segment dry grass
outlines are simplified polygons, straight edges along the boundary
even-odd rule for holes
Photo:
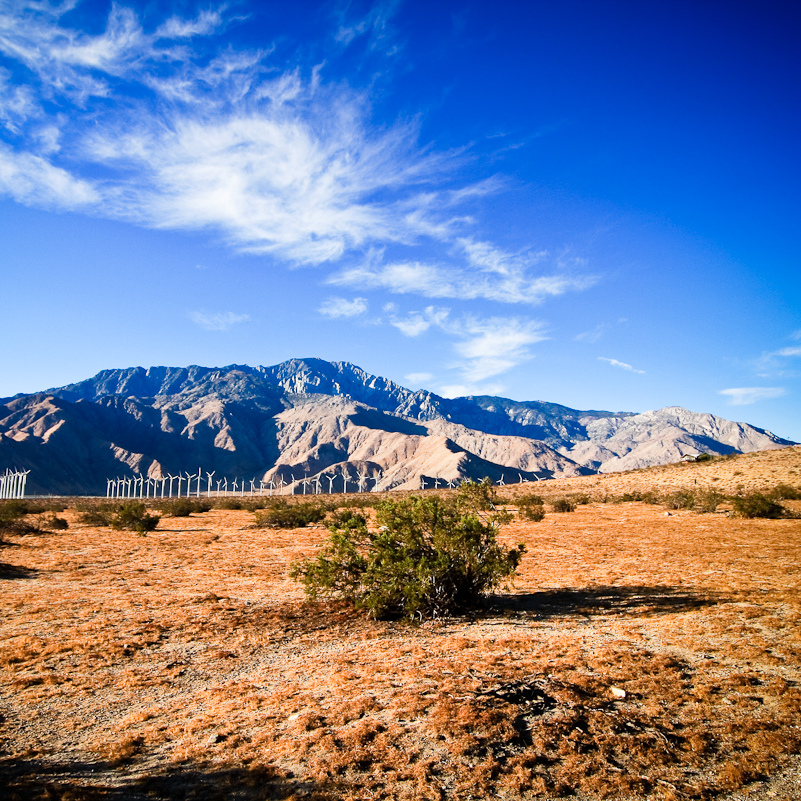
[[[797,799],[801,741],[801,520],[747,520],[638,503],[600,503],[601,497],[656,488],[660,492],[708,484],[724,492],[760,490],[801,483],[801,449],[789,449],[716,462],[541,484],[546,499],[585,492],[593,501],[535,523],[517,520],[502,531],[504,542],[529,544],[514,587],[476,616],[413,627],[368,621],[337,605],[304,606],[301,589],[286,577],[291,560],[314,553],[327,532],[320,528],[277,531],[252,529],[252,512],[219,509],[185,518],[162,518],[158,530],[145,536],[79,524],[75,509],[60,514],[71,523],[68,531],[9,537],[0,554],[2,751],[0,777],[9,799],[296,798],[655,798]],[[523,489],[505,487],[510,502]]]

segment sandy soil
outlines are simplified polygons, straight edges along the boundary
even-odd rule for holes
[[[515,520],[501,532],[505,543],[527,542],[528,550],[513,587],[493,598],[488,609],[469,617],[409,625],[368,621],[335,603],[308,605],[287,571],[292,560],[312,555],[328,535],[322,527],[279,532],[253,528],[251,512],[217,510],[184,518],[163,518],[157,530],[145,536],[82,525],[73,509],[61,514],[71,523],[67,531],[8,538],[0,554],[0,736],[0,779],[10,799],[295,798],[645,798],[798,799],[801,783],[801,519],[743,520],[721,513],[703,514],[638,502],[608,502],[626,491],[708,486],[727,492],[801,484],[801,449],[793,448],[715,462],[502,488],[510,504],[520,492],[586,493],[596,500],[538,523]]]

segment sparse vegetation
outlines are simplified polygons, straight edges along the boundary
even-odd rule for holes
[[[731,501],[733,508],[733,512],[736,516],[746,518],[760,518],[777,519],[785,516],[786,512],[785,508],[771,497],[765,494],[759,493],[752,493],[746,495],[733,497]]]
[[[43,515],[39,522],[40,527],[49,531],[60,531],[67,530],[69,526],[68,522],[65,518],[59,517],[52,513],[45,515]]]
[[[573,512],[575,509],[575,503],[567,497],[563,497],[552,500],[551,504],[553,511],[557,513],[562,513]]]
[[[135,531],[141,534],[155,530],[160,519],[159,515],[148,513],[144,503],[134,501],[130,501],[120,505],[110,516],[109,524],[112,529],[119,530],[128,530]]]
[[[171,517],[186,517],[193,513],[204,513],[209,511],[213,507],[213,503],[207,499],[177,498],[159,502],[156,506],[164,515]]]
[[[525,494],[517,497],[518,512],[519,516],[525,520],[535,522],[539,522],[543,520],[545,516],[544,501],[541,496],[534,494]]]
[[[524,540],[530,554],[516,567],[514,592],[494,595],[479,614],[406,626],[374,619],[337,600],[304,601],[304,586],[286,580],[292,561],[317,558],[334,532],[318,528],[255,530],[249,511],[214,509],[200,520],[174,517],[158,536],[144,539],[77,523],[74,504],[63,515],[71,527],[59,536],[9,537],[0,557],[0,692],[7,703],[0,729],[4,750],[0,771],[7,800],[119,798],[353,799],[471,798],[671,801],[797,798],[801,781],[801,573],[801,521],[698,515],[698,504],[668,516],[652,502],[689,485],[694,493],[716,485],[731,509],[736,483],[774,499],[801,476],[801,447],[709,463],[498,489],[497,493],[515,508],[523,493],[539,490],[549,513],[544,526],[517,515],[496,536],[502,546]],[[379,528],[372,510],[341,507],[328,513],[331,525]],[[587,492],[594,500],[571,515],[550,515],[552,497]],[[781,499],[789,513],[801,511],[799,500]],[[101,499],[93,504],[115,510],[120,501]],[[440,496],[454,504],[455,491]]]
[[[299,528],[322,521],[327,513],[327,508],[325,504],[315,501],[292,503],[279,499],[263,510],[255,512],[255,526],[261,528]]]
[[[514,573],[526,548],[507,549],[499,545],[496,538],[499,525],[510,517],[495,510],[495,492],[488,482],[464,482],[452,503],[435,496],[414,496],[398,501],[383,501],[376,506],[376,530],[371,529],[362,515],[347,511],[336,516],[331,524],[331,539],[322,554],[314,561],[294,564],[292,575],[304,584],[308,597],[329,596],[342,597],[376,619],[442,617],[476,606],[484,595]]]

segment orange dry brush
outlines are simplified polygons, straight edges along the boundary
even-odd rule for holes
[[[70,527],[44,533],[25,517],[0,550],[0,701],[2,705],[0,779],[8,798],[92,801],[103,798],[304,799],[532,798],[729,799],[745,797],[795,800],[801,773],[801,520],[731,517],[725,501],[715,512],[666,508],[653,500],[697,486],[768,494],[777,482],[795,488],[801,481],[801,450],[788,449],[707,463],[560,481],[557,494],[541,483],[546,515],[540,520],[513,519],[499,528],[498,542],[506,548],[527,544],[512,588],[497,587],[483,609],[416,625],[373,620],[340,601],[308,603],[288,572],[291,562],[317,557],[328,534],[323,528],[273,529],[255,528],[253,511],[220,508],[162,520],[147,536],[81,523],[76,508],[60,512]],[[585,496],[570,514],[550,513],[553,498]],[[782,505],[795,515],[801,504],[782,489]],[[516,487],[505,487],[499,500],[514,508]],[[750,796],[731,796],[752,783]]]

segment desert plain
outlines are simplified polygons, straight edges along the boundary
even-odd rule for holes
[[[408,623],[370,620],[337,601],[305,602],[303,588],[288,576],[291,562],[315,555],[329,534],[324,526],[285,530],[254,528],[252,511],[219,508],[185,517],[165,517],[146,535],[83,524],[74,499],[65,498],[67,530],[5,535],[0,554],[0,782],[4,798],[130,801],[149,799],[618,799],[796,799],[801,796],[801,500],[782,501],[790,515],[781,520],[733,517],[726,501],[713,512],[666,508],[663,503],[629,499],[639,494],[714,489],[723,494],[770,491],[781,483],[801,490],[801,446],[690,464],[497,488],[511,511],[522,493],[539,492],[547,502],[541,523],[515,518],[499,532],[503,543],[528,545],[513,584],[492,595],[486,607],[457,618]],[[552,512],[552,500],[571,495],[581,500],[572,512]]]

